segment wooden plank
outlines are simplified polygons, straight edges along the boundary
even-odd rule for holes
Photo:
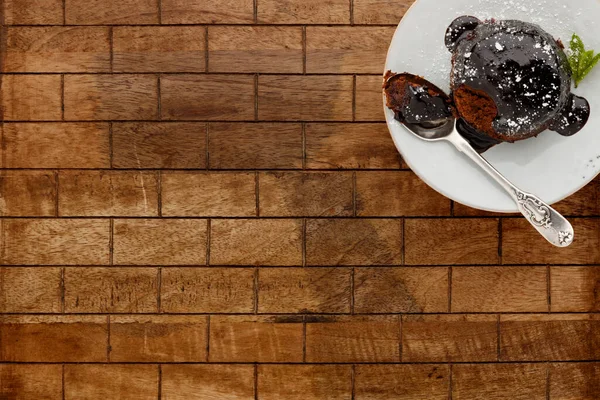
[[[386,400],[390,399],[405,400],[448,400],[449,375],[449,366],[436,364],[424,365],[387,365],[357,365],[355,373],[355,399],[360,400]]]
[[[350,9],[349,0],[258,0],[257,6],[258,16],[258,22],[262,24],[348,24],[350,21]]]
[[[565,264],[569,265],[582,264],[596,264],[600,263],[600,225],[600,220],[588,218],[571,218],[570,221],[576,233],[576,238],[569,247],[561,248],[556,247],[547,242],[525,219],[503,219],[502,224],[502,264]]]
[[[3,121],[13,121],[17,120],[24,121],[56,121],[61,119],[61,77],[58,75],[4,75],[2,81],[2,86],[0,89],[0,102]]]
[[[5,0],[3,5],[4,19],[4,24],[9,25],[59,25],[63,23],[63,9],[62,0]]]
[[[25,267],[0,267],[0,300],[0,312],[7,313],[57,313],[61,312],[61,291],[62,287],[61,278],[61,268],[45,268],[37,267],[33,268]]]
[[[497,219],[410,219],[405,221],[405,262],[409,265],[464,264],[499,264],[498,247],[499,236]]]
[[[600,379],[597,378],[600,376],[600,363],[595,362],[593,363],[561,363],[551,364],[549,373],[550,381],[549,393],[552,400],[595,400],[600,398]]]
[[[206,168],[206,124],[202,123],[172,122],[165,123],[159,122],[122,122],[113,124],[112,146],[113,156],[113,167],[118,168],[132,168],[136,169],[149,168]]]
[[[541,312],[548,311],[547,278],[547,272],[545,267],[531,267],[458,267],[453,269],[452,276],[452,312]]]
[[[383,111],[382,88],[382,75],[370,76],[361,75],[356,77],[355,99],[356,103],[355,117],[357,121],[385,121],[385,116]]]
[[[395,147],[386,125],[382,124],[316,123],[308,123],[306,127],[306,167],[310,169],[317,169],[322,168],[333,169],[400,169],[400,157]]]
[[[106,362],[108,333],[106,316],[22,316],[0,316],[0,361],[17,362]]]
[[[222,219],[211,221],[210,265],[276,265],[281,266],[302,264],[302,221],[290,219],[271,219],[267,220],[261,219]]]
[[[138,316],[133,315],[129,316],[111,316],[111,346],[110,361],[117,362],[201,362],[206,361],[207,339],[207,317],[196,315],[181,316],[163,315],[154,315]]]
[[[76,365],[65,365],[64,376],[64,383],[65,399],[89,400],[103,398],[112,398],[153,399],[158,395],[159,379],[158,367],[154,365],[120,365],[116,364],[108,365]]]
[[[6,44],[4,66],[4,72],[110,72],[110,54],[109,29],[105,27],[56,27],[16,27],[8,28],[6,32]]]
[[[465,315],[415,315],[403,316],[402,325],[402,362],[456,362],[497,361],[497,317],[493,315]]]
[[[4,200],[0,202],[0,216],[53,216],[56,212],[56,203],[57,199],[55,174],[53,172],[39,171],[16,171],[0,171],[0,197]]]
[[[252,313],[254,309],[254,268],[205,268],[191,267],[189,268],[163,268],[161,277],[161,311],[171,313]]]
[[[303,63],[302,27],[252,26],[237,27],[233,26],[210,26],[208,30],[209,40],[209,68],[210,72],[263,73],[302,73]]]
[[[578,314],[516,314],[516,315],[500,315],[500,361],[559,361],[596,360],[600,355],[600,320],[596,315]]]
[[[551,308],[553,312],[595,312],[600,311],[600,267],[591,267],[550,267],[550,286]]]
[[[162,0],[161,14],[163,23],[172,24],[248,24],[254,22],[253,0]]]
[[[209,361],[214,362],[301,362],[303,354],[303,330],[302,317],[278,316],[234,316],[212,315],[210,325],[210,346]]]
[[[388,47],[394,32],[395,27],[314,27],[308,26],[306,30],[306,72],[311,73],[382,73],[382,66],[385,62]]]
[[[392,219],[308,219],[306,227],[306,265],[395,265],[402,264],[402,220]]]
[[[206,247],[207,221],[195,219],[116,219],[114,223],[114,256],[114,263],[122,265],[181,265],[206,264]]]
[[[348,76],[284,76],[264,75],[258,77],[258,120],[285,121],[352,121],[352,77]]]
[[[306,362],[400,362],[400,316],[316,316],[307,318],[306,333]]]
[[[260,364],[258,368],[259,399],[314,400],[324,399],[333,400],[351,400],[352,394],[351,366],[345,365],[276,365]]]
[[[260,211],[259,216],[353,216],[353,186],[351,173],[279,172],[268,172],[259,174]]]
[[[458,364],[452,366],[452,399],[486,400],[507,399],[507,398],[525,400],[546,400],[546,374],[547,366],[543,364]]]
[[[65,268],[64,277],[64,291],[65,313],[117,313],[121,312],[140,313],[146,313],[157,312],[158,282],[158,268],[90,267]]]
[[[255,98],[254,77],[242,75],[169,75],[161,77],[161,89],[162,118],[169,120],[229,120],[233,121],[240,120],[254,120],[255,110]]]
[[[448,312],[448,269],[443,267],[422,267],[416,268],[406,267],[400,268],[390,267],[366,268],[356,268],[354,275],[354,311],[358,313],[415,313]]]
[[[13,264],[24,265],[69,265],[88,264],[104,265],[109,263],[109,221],[94,219],[1,219],[0,228],[2,232],[3,250],[0,256],[0,264],[9,265]]]
[[[153,0],[65,0],[65,18],[66,24],[88,25],[103,24],[107,25],[130,24],[155,24],[159,22],[158,8],[157,3]]]
[[[354,22],[356,24],[388,24],[396,26],[409,8],[414,2],[414,0],[354,0],[353,8]]]
[[[263,268],[259,270],[258,287],[258,313],[350,313],[351,299],[351,270],[347,268],[286,268]]]
[[[59,199],[58,210],[60,216],[158,216],[158,178],[155,172],[128,172],[76,170],[74,171],[59,171]]]
[[[356,207],[358,216],[450,216],[450,200],[435,191],[410,171],[388,171],[384,172],[356,172]]]
[[[4,123],[2,127],[4,143],[2,150],[2,168],[109,168],[110,161],[109,126],[103,123]]]
[[[254,400],[254,369],[253,365],[217,364],[180,365],[172,364],[162,365],[162,397],[177,400],[186,400],[195,398],[204,399],[235,400]]]
[[[53,400],[62,399],[62,365],[28,364],[0,364],[0,396],[6,399],[17,399],[21,398],[26,399]]]
[[[160,27],[125,26],[113,28],[113,71],[118,72],[205,72],[205,49],[206,31],[204,27],[196,26],[166,26]]]
[[[64,111],[66,120],[127,120],[156,119],[158,114],[158,86],[157,77],[150,75],[117,75],[100,74],[96,75],[65,75],[64,80]]]
[[[255,173],[250,172],[231,173],[199,172],[175,172],[173,173],[163,173],[161,178],[162,212],[164,216],[256,216],[256,209]]]
[[[210,169],[302,169],[303,148],[302,139],[302,128],[300,124],[286,123],[209,123],[209,141]]]

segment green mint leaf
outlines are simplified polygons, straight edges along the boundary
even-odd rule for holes
[[[600,60],[600,54],[595,55],[593,50],[586,51],[585,47],[580,37],[575,32],[572,36],[570,43],[570,53],[568,56],[568,61],[572,71],[572,76],[576,88],[589,72],[597,65]]]
[[[593,54],[587,58],[585,68],[581,71],[580,72],[582,79],[586,76],[587,76],[600,60],[600,54],[597,54],[594,58]]]

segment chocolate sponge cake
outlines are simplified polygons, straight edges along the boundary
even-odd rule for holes
[[[458,116],[463,120],[467,138],[482,140],[490,145],[503,141],[513,142],[535,136],[547,128],[566,136],[574,134],[584,126],[589,116],[590,108],[587,100],[571,93],[571,72],[567,58],[561,44],[537,25],[515,20],[495,21],[481,21],[475,17],[463,16],[454,20],[446,32],[445,44],[452,53],[452,69],[450,81],[453,100]]]

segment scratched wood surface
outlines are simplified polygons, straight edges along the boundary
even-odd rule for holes
[[[572,220],[578,236],[569,249],[553,249],[520,217],[486,213],[451,202],[425,185],[400,158],[387,132],[381,108],[380,86],[386,46],[412,0],[4,0],[0,9],[1,124],[0,207],[0,399],[280,399],[284,400],[503,399],[598,400],[600,393],[600,185],[598,179],[556,207]]]

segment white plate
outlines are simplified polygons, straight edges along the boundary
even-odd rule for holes
[[[459,15],[472,15],[479,18],[516,19],[537,24],[567,45],[574,31],[580,36],[588,49],[600,50],[600,0],[442,0],[417,0],[406,14],[397,28],[389,49],[385,70],[421,75],[443,89],[449,92],[450,54],[444,45],[444,34],[449,24]],[[549,203],[555,203],[574,193],[593,179],[600,171],[600,64],[586,78],[573,92],[589,100],[592,115],[583,130],[568,138],[551,131],[544,132],[537,137],[511,144],[503,143],[485,152],[484,157],[518,187],[537,195]],[[504,191],[450,144],[445,142],[431,143],[422,141],[415,137],[393,118],[393,112],[384,106],[388,126],[396,146],[405,160],[417,175],[437,191],[458,202],[478,209],[500,212],[517,212],[517,207]]]

